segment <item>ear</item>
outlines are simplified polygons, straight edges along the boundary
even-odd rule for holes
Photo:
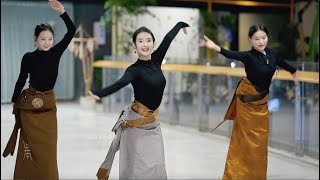
[[[33,37],[34,41],[35,43],[37,39],[35,35]]]
[[[135,43],[132,42],[132,47],[133,45],[134,50],[136,50],[136,46]]]

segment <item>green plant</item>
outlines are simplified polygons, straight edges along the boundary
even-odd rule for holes
[[[206,11],[201,11],[200,13],[203,21],[204,29],[204,33],[207,37],[211,39],[215,42],[217,42],[217,27],[215,22],[214,21],[213,14]]]
[[[123,36],[122,34],[120,38],[118,32],[118,23],[124,16],[122,15],[129,15],[129,17],[138,16],[136,15],[148,13],[151,14],[147,9],[146,6],[155,5],[157,1],[155,0],[107,0],[104,5],[104,7],[106,10],[104,15],[100,18],[100,22],[106,27],[106,29],[110,31],[113,25],[114,27],[115,25],[115,48],[116,46],[115,52],[115,56],[119,56],[118,47],[121,45],[124,54],[128,55],[130,51],[131,43],[131,37],[133,33],[132,31],[133,23],[132,25],[133,22],[129,20],[125,22],[132,23],[128,25],[130,26],[124,26],[122,27],[123,31]]]
[[[101,21],[106,25],[104,26],[110,30],[113,24],[112,19],[112,13],[119,18],[125,13],[137,15],[140,14],[149,13],[147,9],[146,10],[146,6],[152,5],[156,5],[156,0],[107,0],[104,5],[105,10],[106,8],[105,14],[101,17]],[[113,6],[115,8],[114,13],[112,10]]]
[[[238,18],[234,15],[224,15],[220,17],[218,24],[221,25],[225,26],[226,27],[231,27],[232,31],[235,31],[237,27],[236,26],[236,18]]]
[[[101,90],[102,88],[102,68],[94,68],[93,75],[93,80],[95,87],[96,90]],[[101,59],[103,58],[99,58],[97,59]]]
[[[307,58],[311,61],[318,61],[319,51],[319,8],[317,8],[317,13],[316,17],[314,21],[312,33],[310,38],[309,47],[309,58]]]
[[[298,56],[298,54],[296,50],[296,42],[299,37],[299,33],[297,27],[297,25],[293,23],[289,23],[279,32],[278,39],[279,41],[278,54],[282,57],[289,60],[296,60]]]

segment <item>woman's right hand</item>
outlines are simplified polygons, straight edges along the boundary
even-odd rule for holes
[[[204,34],[204,37],[200,42],[199,46],[202,47],[207,47],[207,48],[215,50],[215,51],[220,52],[221,50],[221,48],[210,39],[206,36]]]
[[[89,93],[89,97],[95,99],[96,100],[100,100],[101,98],[94,94],[89,90],[88,93]]]

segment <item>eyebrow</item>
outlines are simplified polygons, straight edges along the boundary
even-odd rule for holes
[[[254,36],[254,38],[258,38],[263,37],[261,38],[266,37],[268,36],[266,35],[262,35],[264,36]]]
[[[138,40],[142,40],[144,38],[138,38],[140,39],[136,39]],[[145,38],[149,40],[149,39],[153,39],[151,38]]]

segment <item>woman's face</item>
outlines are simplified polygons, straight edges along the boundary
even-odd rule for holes
[[[39,35],[35,40],[38,46],[38,49],[42,51],[47,51],[52,47],[53,43],[53,34],[48,30],[44,30],[46,31],[41,31]]]
[[[268,41],[268,37],[266,33],[264,31],[258,30],[257,32],[253,34],[254,35],[250,38],[250,42],[251,42],[253,47],[258,51],[262,52],[263,53],[265,48],[266,48]]]
[[[151,55],[153,51],[154,45],[154,43],[151,34],[150,34],[146,32],[142,32],[137,35],[136,41],[134,45],[134,47],[137,53],[138,53],[139,59],[144,60],[149,60],[151,59]]]

